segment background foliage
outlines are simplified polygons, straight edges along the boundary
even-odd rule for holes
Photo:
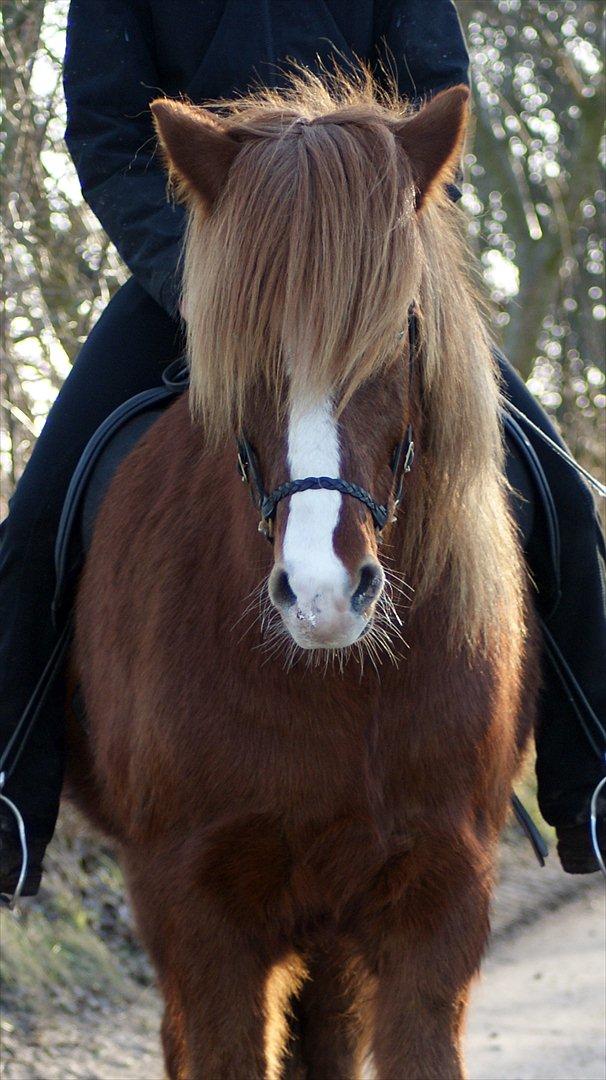
[[[556,417],[577,455],[599,471],[605,402],[603,362],[605,317],[603,244],[605,203],[601,136],[604,113],[604,72],[601,58],[605,8],[601,0],[460,0],[459,9],[470,46],[475,97],[475,124],[465,164],[464,204],[487,286],[495,305],[495,324],[506,351],[535,394]],[[50,404],[84,338],[113,291],[127,276],[118,256],[80,196],[77,180],[62,140],[65,120],[60,73],[68,0],[2,0],[5,104],[2,129],[4,287],[1,466],[5,499],[20,474]]]

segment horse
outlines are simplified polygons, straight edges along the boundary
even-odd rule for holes
[[[537,648],[522,557],[504,474],[499,388],[481,303],[470,277],[461,213],[444,194],[460,159],[468,115],[468,89],[448,88],[415,111],[365,78],[298,73],[284,89],[259,88],[248,96],[203,107],[159,98],[151,106],[172,192],[189,207],[183,274],[191,390],[172,404],[121,464],[103,502],[78,588],[72,672],[84,699],[88,730],[71,725],[71,789],[85,811],[115,839],[144,945],[152,958],[165,1004],[161,1039],[170,1080],[359,1076],[369,1060],[379,1079],[464,1076],[461,1039],[468,994],[486,946],[498,840],[532,720],[537,684]]]

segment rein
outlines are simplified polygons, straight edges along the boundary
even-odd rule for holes
[[[275,517],[279,503],[292,495],[309,490],[332,490],[351,497],[362,503],[371,513],[379,540],[385,525],[396,522],[396,512],[402,498],[405,477],[411,470],[414,461],[415,449],[412,424],[408,424],[404,437],[394,448],[390,465],[393,477],[392,498],[388,503],[380,503],[366,490],[359,485],[338,477],[306,477],[286,482],[269,493],[265,490],[255,451],[244,435],[237,442],[239,471],[243,482],[250,484],[252,497],[260,513],[259,531],[273,543]],[[417,313],[412,305],[408,315],[409,367],[412,365],[416,349],[417,337]]]

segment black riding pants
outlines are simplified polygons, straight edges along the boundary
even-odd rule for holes
[[[54,544],[66,489],[83,449],[99,425],[118,405],[139,392],[160,385],[162,369],[184,349],[178,324],[131,278],[114,296],[85,343],[59,393],[10,502],[8,519],[4,522],[0,559],[0,746],[4,746],[24,708],[52,650],[56,638],[51,621],[51,606],[54,590]],[[5,791],[19,806],[30,834],[45,840],[51,837],[56,820],[64,759],[59,711],[52,702],[37,722]]]
[[[112,299],[82,349],[55,402],[12,499],[9,516],[4,524],[0,560],[0,747],[7,742],[52,649],[55,638],[51,617],[54,577],[53,547],[66,489],[85,444],[112,410],[132,395],[160,384],[162,369],[184,349],[179,327],[132,278]],[[596,711],[604,714],[606,691],[600,667],[606,648],[601,570],[596,549],[596,522],[591,496],[574,472],[534,438],[533,443],[547,474],[557,508],[561,535],[561,598],[549,621],[550,629]],[[589,792],[601,769],[558,681],[547,672],[538,737],[540,799],[543,815],[553,823],[567,823],[586,811]],[[21,809],[29,835],[46,841],[53,834],[63,771],[61,709],[48,707],[40,718],[5,790]],[[501,365],[508,392],[514,402],[552,437],[558,438],[549,421],[510,366],[503,360]],[[537,581],[540,577],[541,545],[534,554]]]

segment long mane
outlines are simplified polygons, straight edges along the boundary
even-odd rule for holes
[[[462,213],[440,192],[416,214],[410,164],[392,132],[408,111],[400,99],[377,89],[369,75],[355,81],[300,73],[285,90],[265,90],[221,104],[231,135],[243,143],[223,194],[209,217],[196,205],[191,212],[185,252],[184,295],[187,307],[192,409],[201,419],[210,442],[216,443],[239,428],[249,391],[262,381],[279,404],[286,386],[294,383],[311,397],[331,394],[341,406],[371,377],[394,359],[398,331],[405,327],[409,304],[414,300],[419,307],[424,390],[421,451],[413,495],[407,503],[402,557],[418,601],[447,576],[452,609],[445,613],[455,642],[480,636],[487,624],[520,616],[521,585],[512,527],[506,503],[498,384],[480,304],[468,276],[472,260],[465,246]]]

